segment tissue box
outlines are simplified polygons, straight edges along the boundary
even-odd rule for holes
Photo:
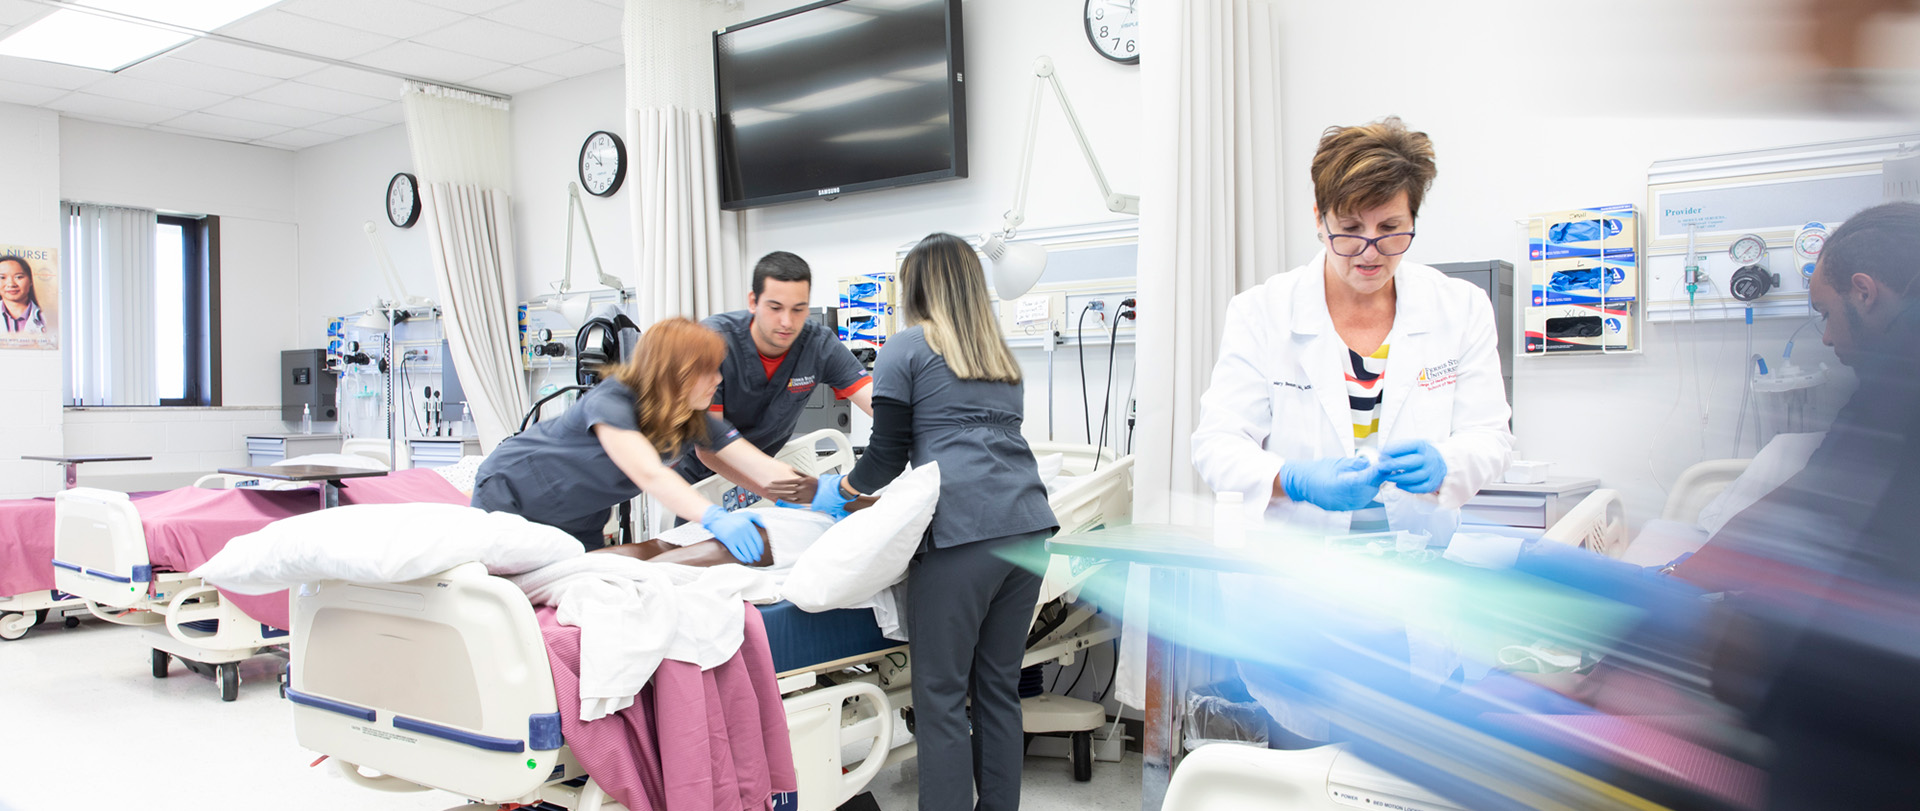
[[[1502,481],[1511,484],[1540,484],[1546,481],[1551,462],[1517,460],[1512,462],[1507,470],[1503,473]]]

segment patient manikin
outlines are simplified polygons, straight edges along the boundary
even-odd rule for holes
[[[739,563],[727,549],[699,524],[688,523],[665,532],[659,537],[638,543],[607,546],[589,553],[622,555],[642,560],[698,567],[709,567]],[[759,560],[746,565],[773,570],[783,570],[791,567],[805,549],[834,523],[834,519],[811,510],[779,508],[757,512],[767,525],[756,527],[763,540],[763,553]],[[848,503],[846,510],[853,512],[870,507],[878,500],[878,496],[867,496]]]

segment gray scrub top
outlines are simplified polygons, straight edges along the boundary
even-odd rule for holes
[[[750,332],[752,313],[745,310],[712,315],[701,322],[724,338],[728,350],[721,366],[722,381],[712,400],[727,422],[739,430],[741,436],[769,455],[777,454],[790,438],[816,386],[824,384],[838,391],[847,390],[868,376],[866,369],[830,330],[808,320],[770,378],[766,372]],[[691,455],[675,466],[682,474],[695,482],[711,473]]]
[[[626,430],[638,430],[634,393],[617,380],[606,380],[587,392],[557,419],[536,423],[526,431],[503,442],[484,460],[476,474],[475,493],[504,485],[518,503],[516,513],[529,520],[565,529],[604,519],[607,509],[637,497],[642,491],[612,462],[592,430],[600,423]],[[707,414],[707,439],[698,445],[717,451],[739,438],[739,433],[716,415]],[[673,460],[663,455],[663,464]]]
[[[941,473],[940,497],[929,532],[931,547],[946,548],[983,540],[1056,529],[1059,525],[1050,507],[1034,456],[1021,431],[1024,397],[1022,384],[958,379],[941,356],[927,344],[921,327],[913,326],[890,337],[879,352],[875,370],[874,396],[906,403],[913,409],[913,437],[909,460],[915,467],[938,461]]]

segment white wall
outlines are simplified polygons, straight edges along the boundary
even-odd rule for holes
[[[63,452],[61,352],[41,350],[0,350],[0,380],[6,380],[0,395],[0,425],[5,425],[4,455],[0,455],[0,499],[43,495],[60,486],[61,478],[53,464],[18,460],[20,455],[57,455]],[[0,196],[0,243],[56,248],[59,244],[59,119],[54,112],[0,103],[0,153],[8,156],[8,193]]]
[[[293,159],[296,189],[295,212],[300,231],[299,250],[298,327],[307,347],[321,345],[329,318],[367,309],[379,300],[395,298],[380,270],[376,254],[363,229],[366,222],[375,223],[376,236],[392,260],[406,293],[437,299],[424,227],[394,228],[388,220],[385,207],[386,186],[396,173],[413,171],[406,130],[402,124],[296,152]]]
[[[1114,190],[1138,192],[1140,87],[1138,67],[1115,64],[1095,54],[1085,39],[1080,0],[970,0],[963,5],[969,178],[757,209],[746,212],[749,260],[776,249],[795,252],[810,262],[816,276],[815,305],[831,304],[838,292],[828,281],[845,276],[892,270],[897,250],[937,230],[968,236],[999,230],[1004,214],[1012,205],[1036,57],[1050,56]],[[1024,230],[1126,219],[1107,210],[1058,106],[1049,94],[1042,102]],[[1082,421],[1077,360],[1069,344],[1056,359],[1056,439],[1079,441]],[[1043,350],[1016,349],[1026,373],[1027,416],[1023,432],[1031,439],[1045,439],[1047,359]],[[1089,318],[1088,379],[1096,432],[1105,372],[1105,341],[1095,353]],[[794,0],[748,0],[745,9],[749,20],[801,5]],[[1131,347],[1121,347],[1117,362],[1116,401],[1131,382]],[[864,435],[868,420],[855,412],[855,435]],[[1151,306],[1142,305],[1142,317],[1152,317]]]
[[[1440,175],[1420,214],[1419,238],[1408,258],[1426,263],[1501,258],[1525,268],[1516,219],[1541,211],[1627,202],[1645,206],[1647,167],[1656,160],[1904,131],[1896,122],[1841,122],[1791,106],[1792,88],[1783,82],[1794,62],[1781,37],[1790,30],[1777,2],[1623,0],[1600,13],[1587,3],[1486,0],[1470,5],[1391,0],[1370,5],[1362,22],[1344,4],[1284,1],[1282,131],[1276,141],[1286,152],[1289,263],[1302,264],[1315,253],[1311,180],[1305,168],[1322,129],[1396,114],[1433,137]],[[1657,515],[1663,490],[1688,463],[1731,455],[1745,344],[1744,325],[1651,325],[1638,356],[1525,358],[1516,363],[1515,430],[1522,457],[1552,461],[1559,473],[1596,476],[1624,492],[1633,524]],[[1756,324],[1755,348],[1775,360],[1798,320]],[[1804,365],[1834,359],[1810,330],[1800,337],[1794,359]],[[1736,41],[1760,43],[1754,49],[1714,47]],[[1332,35],[1365,24],[1364,36]]]
[[[249,458],[245,441],[246,435],[285,433],[277,405],[255,407],[70,409],[66,412],[67,454],[125,454],[153,456],[150,462],[89,464],[80,467],[79,480],[82,485],[123,491],[165,489],[188,486],[201,475],[221,468],[247,465]]]
[[[607,130],[626,140],[624,68],[616,68],[515,95],[512,104],[512,133],[514,164],[515,261],[521,301],[549,294],[562,277],[566,253],[567,183],[578,179],[577,160],[581,146],[592,131]],[[638,281],[633,259],[630,167],[628,181],[612,196],[603,199],[581,191],[581,199],[603,267],[630,288]],[[584,227],[575,223],[573,290],[599,289]]]

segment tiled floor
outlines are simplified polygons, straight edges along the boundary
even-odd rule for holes
[[[462,804],[462,798],[436,791],[402,794],[377,793],[349,783],[328,766],[310,767],[317,755],[296,745],[287,704],[277,696],[276,675],[284,663],[278,657],[259,656],[243,664],[240,700],[223,705],[213,682],[174,664],[167,680],[151,678],[145,631],[89,621],[72,630],[45,624],[17,642],[0,642],[0,811],[69,811],[75,809],[313,810],[416,811],[447,809]],[[1097,763],[1092,783],[1073,783],[1067,760],[1029,757],[1023,788],[1023,809],[1134,809],[1140,804],[1140,756],[1131,754],[1123,763]],[[912,760],[884,770],[869,787],[884,811],[910,811],[915,808],[917,765]]]

